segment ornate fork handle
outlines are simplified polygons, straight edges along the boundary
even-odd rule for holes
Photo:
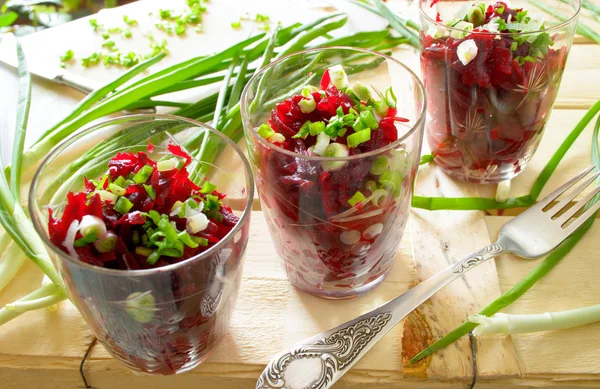
[[[321,334],[302,341],[276,356],[268,365],[257,382],[256,389],[327,389],[332,385],[380,339],[413,310],[445,286],[469,270],[508,250],[500,242],[496,242],[450,266],[405,293],[374,310]]]

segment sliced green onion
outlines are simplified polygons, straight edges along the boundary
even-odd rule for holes
[[[79,239],[74,242],[74,247],[83,247],[91,243],[95,242],[100,238],[96,235],[97,234],[93,232]]]
[[[195,234],[204,230],[208,227],[209,221],[207,217],[203,212],[187,217],[186,228],[190,234]]]
[[[353,207],[357,204],[365,200],[366,200],[366,198],[363,194],[362,192],[358,191],[348,200],[348,202],[352,208]]]
[[[348,86],[348,78],[346,73],[342,66],[343,65],[335,65],[329,68],[328,67],[331,82],[337,89],[342,90]]]
[[[327,147],[323,156],[330,158],[337,158],[348,157],[349,153],[348,147],[340,143],[330,143]],[[325,161],[320,163],[324,170],[331,171],[341,169],[346,163],[346,161]]]
[[[352,90],[355,94],[361,101],[366,102],[370,99],[371,95],[371,93],[367,86],[359,82],[357,82],[352,86]]]
[[[402,184],[402,177],[403,177],[400,173],[391,171],[387,171],[382,174],[379,179],[379,183],[390,192],[392,192],[396,195],[398,194]]]
[[[120,213],[121,214],[125,214],[129,212],[132,208],[133,207],[133,203],[125,197],[119,197],[119,198],[116,203],[115,202],[114,209],[115,211]]]
[[[330,143],[330,137],[326,134],[324,132],[320,132],[317,136],[317,140],[315,146],[314,144],[313,152],[318,155],[321,156],[325,155],[326,150]]]
[[[208,194],[213,193],[217,186],[208,181],[205,181],[201,189],[200,193],[204,194]]]
[[[291,137],[296,139],[299,138],[305,139],[310,133],[310,125],[313,123],[309,121],[306,121],[301,127],[296,134]]]
[[[136,321],[142,323],[148,323],[154,319],[156,309],[156,300],[150,292],[140,293],[142,292],[134,292],[126,298],[125,311]],[[151,263],[150,255],[146,261],[150,264],[155,264],[159,258],[158,254]]]
[[[368,128],[367,124],[366,126],[362,119],[360,117],[356,119],[352,126],[355,132],[358,132]]]
[[[485,20],[485,16],[481,9],[479,7],[475,6],[470,9],[467,13],[466,17],[467,21],[473,25],[475,27],[482,25]]]
[[[152,220],[155,225],[158,225],[161,219],[161,215],[156,211],[154,210],[150,210],[146,215]]]
[[[374,181],[370,180],[365,183],[365,189],[369,190],[371,192],[375,192],[373,191],[377,190],[377,183]]]
[[[304,97],[308,98],[312,97],[312,93],[318,92],[320,90],[314,86],[310,85],[307,85],[302,89],[301,94]]]
[[[385,156],[379,156],[373,163],[369,172],[374,175],[381,175],[386,171],[388,170],[390,162],[390,158],[389,158]]]
[[[468,22],[462,21],[460,21],[453,27],[457,30],[452,30],[450,33],[450,36],[455,39],[461,39],[465,37],[469,32],[473,30],[473,24]]]
[[[310,130],[310,134],[311,136],[315,136],[325,131],[326,126],[324,122],[323,121],[319,121],[317,122],[311,123],[309,126]]]
[[[241,27],[241,22],[239,21],[235,21],[231,23],[231,27],[235,29],[240,29]]]
[[[367,127],[373,130],[377,129],[379,126],[378,122],[374,115],[371,111],[364,111],[360,113],[360,118]]]
[[[146,192],[151,200],[154,201],[156,197],[156,194],[153,186],[144,184],[144,188],[146,191]]]
[[[115,247],[116,247],[117,237],[114,233],[109,231],[104,237],[94,242],[94,247],[101,253],[106,253],[114,251]]]
[[[128,186],[128,182],[127,181],[124,177],[120,176],[115,180],[114,180],[113,184],[114,184],[122,188],[126,188]]]
[[[111,202],[113,203],[117,201],[118,196],[108,191],[102,190],[98,190],[94,193],[97,193],[100,197],[101,201],[106,201]]]
[[[80,223],[79,227],[79,231],[84,238],[92,234],[96,235],[96,240],[100,237],[104,237],[107,233],[107,229],[105,224],[103,220],[95,216],[91,215],[84,215]]]
[[[164,234],[166,239],[173,244],[178,241],[178,232],[175,228],[171,223],[167,215],[162,215],[162,216],[157,226],[159,230]]]
[[[145,183],[151,176],[154,170],[154,168],[153,167],[149,165],[145,165],[134,175],[133,180],[135,183],[140,184]]]
[[[157,162],[157,170],[160,172],[169,171],[177,169],[179,165],[179,159],[175,158],[171,158],[169,159]]]
[[[196,248],[200,245],[198,243],[194,241],[187,231],[183,231],[178,234],[179,239],[187,246],[191,248]]]
[[[271,126],[265,123],[264,123],[257,129],[257,133],[262,137],[265,139],[269,139],[275,132],[271,127]]]
[[[134,230],[132,236],[132,240],[135,245],[139,244],[140,240],[140,235],[138,230]]]
[[[153,251],[151,255],[150,254],[146,260],[146,261],[148,264],[153,265],[159,260],[160,256],[161,255],[157,252],[159,251]]]
[[[370,140],[371,138],[371,130],[369,129],[365,129],[365,130],[358,132],[356,132],[350,135],[345,139],[347,139],[347,143],[349,148],[354,148],[365,142]]]
[[[313,112],[316,108],[316,101],[312,97],[312,95],[310,99],[302,99],[298,104],[302,112],[306,114]]]
[[[286,139],[282,134],[278,133],[274,133],[268,140],[273,143],[282,143],[286,141]]]
[[[397,103],[397,99],[395,95],[391,86],[386,90],[385,95],[385,99],[388,106],[392,108],[396,108]]]
[[[113,183],[110,183],[108,187],[108,190],[114,194],[118,196],[122,196],[126,194],[126,190],[123,188]]]
[[[154,251],[151,249],[146,247],[138,246],[137,246],[135,250],[135,253],[143,256],[148,257],[153,254]]]
[[[192,236],[191,235],[192,240],[198,244],[200,246],[208,246],[209,242],[208,239],[202,237]]]

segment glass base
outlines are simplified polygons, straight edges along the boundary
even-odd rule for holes
[[[375,288],[380,285],[389,273],[391,269],[391,266],[387,271],[377,278],[359,287],[355,288],[341,289],[343,288],[335,289],[323,289],[305,284],[307,283],[297,282],[300,280],[290,280],[293,286],[302,291],[313,296],[325,299],[334,300],[343,300],[352,299],[364,295]]]

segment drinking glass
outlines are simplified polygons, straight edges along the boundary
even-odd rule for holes
[[[247,241],[254,187],[250,166],[240,149],[228,138],[204,124],[188,119],[165,115],[133,115],[109,120],[73,135],[53,149],[41,164],[35,175],[30,193],[29,206],[36,230],[44,240],[64,282],[71,300],[77,307],[97,338],[114,357],[133,370],[145,373],[167,375],[188,371],[206,359],[227,332],[238,293]],[[83,191],[83,178],[96,179],[108,170],[108,161],[119,152],[147,152],[150,157],[156,160],[166,153],[169,142],[180,145],[195,157],[195,152],[206,139],[212,150],[221,150],[220,155],[229,161],[229,166],[238,166],[238,171],[225,167],[220,160],[194,159],[192,165],[198,164],[199,170],[227,196],[223,202],[231,207],[240,220],[227,236],[208,250],[194,257],[162,267],[137,270],[119,270],[93,266],[69,255],[50,242],[48,229],[49,209],[55,218],[61,218],[68,192]],[[153,151],[149,151],[149,142],[155,145]]]
[[[495,33],[488,31],[474,31],[463,37],[462,31],[435,20],[451,20],[454,15],[473,5],[472,1],[442,1],[430,7],[431,0],[420,0],[421,29],[421,68],[427,95],[427,112],[426,137],[436,163],[450,176],[476,183],[496,183],[511,179],[521,172],[531,159],[539,144],[558,92],[567,57],[574,35],[580,7],[580,0],[540,0],[543,6],[559,10],[568,18],[565,22],[557,21],[526,1],[516,0],[512,2],[512,9],[527,8],[529,17],[545,20],[545,29],[520,33]],[[458,46],[470,39],[477,47],[476,56],[465,66],[458,56]],[[529,54],[534,41],[546,38],[553,40],[546,53],[534,58]]]
[[[402,63],[386,55],[360,49],[344,47],[331,47],[304,51],[279,59],[266,67],[250,80],[242,95],[241,110],[250,159],[255,170],[257,188],[268,227],[288,278],[293,285],[310,294],[327,299],[344,299],[364,294],[382,282],[394,263],[396,251],[407,221],[413,181],[419,162],[424,120],[425,100],[424,89],[417,76]],[[327,68],[341,64],[348,75],[350,85],[358,81],[374,90],[385,90],[392,85],[397,97],[397,115],[408,119],[405,123],[395,122],[398,140],[386,146],[372,151],[343,158],[327,158],[307,155],[305,151],[293,152],[268,142],[257,133],[256,129],[271,118],[277,103],[300,92],[303,87],[309,85],[319,88],[319,81]],[[380,156],[390,160],[391,173],[396,182],[386,190],[366,189],[379,178],[369,172]],[[365,201],[350,207],[347,201],[358,189],[370,194]]]

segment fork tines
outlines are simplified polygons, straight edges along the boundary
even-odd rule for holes
[[[591,189],[592,190],[570,207],[571,202],[596,180],[600,177],[600,171],[596,171],[583,181],[558,203],[544,211],[548,216],[559,224],[570,233],[576,229],[588,219],[597,211],[600,210],[600,198],[578,217],[569,224],[567,223],[600,193],[600,183]],[[554,191],[535,205],[534,207],[544,209],[561,195],[578,183],[590,173],[594,170],[594,166],[590,166],[565,184]]]

